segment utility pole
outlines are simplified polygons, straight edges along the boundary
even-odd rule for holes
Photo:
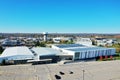
[[[84,80],[84,74],[85,70],[83,68],[82,72],[83,70],[83,80]]]

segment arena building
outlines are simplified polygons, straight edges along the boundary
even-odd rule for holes
[[[31,62],[40,62],[44,61],[46,64],[46,61],[50,61],[50,62],[54,63],[64,60],[73,60],[71,61],[79,60],[96,59],[97,57],[104,56],[108,56],[108,57],[116,54],[114,48],[105,48],[101,47],[89,46],[78,44],[58,44],[56,45],[52,45],[52,48],[41,47],[37,47],[29,48],[24,46],[14,47],[7,48],[5,49],[0,57],[0,62],[1,64],[4,59],[7,62],[13,63],[15,64]]]
[[[61,44],[59,45],[53,45],[52,48],[60,51],[64,54],[70,55],[71,56],[72,54],[72,60],[80,60],[85,59],[96,58],[102,56],[109,56],[117,54],[115,53],[115,49],[113,48],[105,48],[101,47],[89,46],[78,44]]]

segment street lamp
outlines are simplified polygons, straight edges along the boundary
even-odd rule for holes
[[[83,80],[84,80],[84,74],[85,70],[83,68],[82,72],[83,70]]]

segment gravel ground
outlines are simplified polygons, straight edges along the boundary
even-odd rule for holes
[[[120,61],[101,61],[99,62],[81,62],[66,64],[62,65],[56,64],[37,65],[26,64],[22,65],[16,65],[4,66],[0,66],[0,80],[58,80],[55,77],[55,75],[58,75],[62,78],[59,80],[83,80],[83,70],[85,70],[84,75],[84,80],[120,80]],[[62,75],[59,73],[60,71],[64,73],[64,75]],[[72,73],[74,74],[70,74],[70,71],[74,72]]]

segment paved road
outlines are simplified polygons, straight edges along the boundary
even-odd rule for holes
[[[0,66],[0,80],[56,80],[54,76],[54,75],[58,75],[61,76],[61,80],[83,80],[83,70],[85,70],[84,75],[84,80],[120,80],[120,61],[105,61],[103,62],[81,62],[73,63],[62,65],[55,64],[39,65],[33,65],[29,64],[21,65],[2,66]],[[64,72],[64,75],[62,75],[59,73],[60,71]],[[74,74],[70,74],[70,71],[74,72],[72,73]]]

